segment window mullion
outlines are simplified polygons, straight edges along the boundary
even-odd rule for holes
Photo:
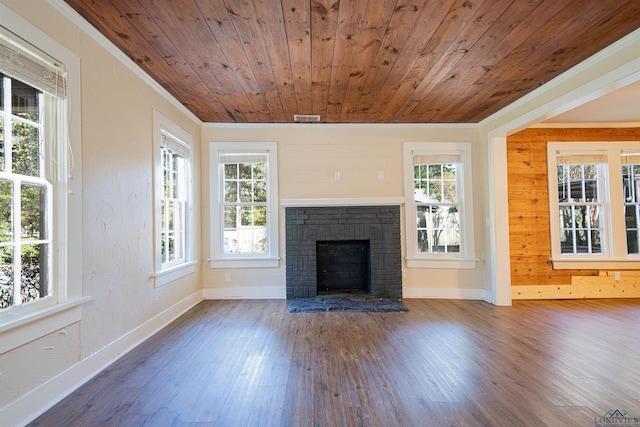
[[[22,304],[21,285],[22,267],[21,263],[22,245],[21,214],[21,197],[20,199],[21,182],[18,178],[13,181],[12,197],[13,235],[14,248],[13,255],[13,279],[14,297],[13,305],[16,306]]]

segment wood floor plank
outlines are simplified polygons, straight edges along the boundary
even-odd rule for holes
[[[517,301],[512,307],[498,307],[479,301],[434,300],[404,300],[408,313],[286,313],[286,301],[205,301],[137,347],[37,419],[31,426],[259,426],[514,426],[585,426],[610,409],[624,409],[634,415],[640,415],[640,300]]]

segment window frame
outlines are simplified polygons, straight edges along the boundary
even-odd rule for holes
[[[572,141],[568,142],[547,142],[547,166],[551,264],[554,269],[640,269],[640,254],[627,254],[627,244],[624,211],[625,204],[623,194],[621,153],[629,150],[640,151],[640,142],[624,141],[597,141],[589,142]],[[602,224],[605,236],[601,240],[602,249],[600,253],[562,253],[560,245],[560,230],[557,168],[558,164],[557,155],[594,156],[606,156],[603,165],[603,201]]]
[[[55,98],[57,109],[56,125],[45,133],[45,138],[53,137],[57,143],[52,146],[47,142],[46,152],[53,155],[47,167],[55,166],[47,176],[51,181],[52,193],[51,236],[52,244],[51,271],[51,293],[48,297],[3,310],[0,314],[0,354],[11,350],[81,320],[82,314],[81,304],[91,299],[82,295],[82,285],[83,245],[82,228],[76,225],[82,223],[82,173],[81,132],[80,63],[79,57],[0,3],[0,25],[16,36],[19,47],[28,51],[35,48],[56,60],[66,68],[66,99]]]
[[[405,142],[403,146],[405,205],[406,262],[408,268],[468,269],[474,269],[476,265],[474,229],[471,143],[467,142]],[[419,252],[417,242],[417,204],[414,199],[414,156],[457,156],[461,159],[460,168],[456,171],[457,179],[456,189],[458,194],[460,210],[460,252],[440,253]]]
[[[279,253],[279,219],[277,165],[277,143],[273,142],[210,142],[209,146],[210,164],[210,199],[211,203],[210,218],[210,247],[211,255],[208,260],[211,268],[260,268],[279,267],[280,260]],[[267,190],[268,194],[267,209],[267,251],[263,254],[251,254],[241,253],[235,254],[225,253],[223,246],[224,215],[222,211],[224,207],[223,201],[224,195],[223,186],[224,180],[222,163],[219,156],[227,153],[267,154]]]
[[[154,272],[153,276],[155,287],[163,286],[195,272],[195,266],[197,262],[194,258],[195,251],[194,240],[194,231],[195,227],[193,207],[194,200],[193,191],[193,138],[191,134],[155,109],[153,115],[154,130],[153,141],[153,151],[154,167],[153,171],[154,205]],[[185,218],[184,243],[184,258],[173,262],[163,263],[161,250],[163,237],[162,208],[164,197],[164,183],[163,148],[167,149],[179,155],[185,159],[185,201],[186,207],[184,211]],[[163,142],[163,133],[166,138]]]

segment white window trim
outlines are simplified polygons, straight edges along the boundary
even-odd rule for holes
[[[77,225],[83,223],[82,208],[81,98],[80,85],[80,61],[79,57],[0,3],[0,25],[63,63],[67,70],[67,95],[66,99],[67,111],[61,113],[67,116],[67,144],[58,144],[58,161],[59,170],[66,170],[53,185],[54,196],[58,201],[54,207],[53,220],[53,238],[56,243],[53,249],[56,253],[56,271],[53,276],[54,288],[52,295],[20,306],[4,309],[0,315],[0,353],[5,352],[82,320],[82,304],[91,298],[83,297],[82,281],[83,247],[82,227]]]
[[[192,135],[158,111],[153,110],[153,129],[154,193],[154,272],[153,277],[155,287],[163,286],[195,272],[194,247],[194,235],[193,188],[193,176],[192,172],[193,156],[193,139]],[[186,226],[185,258],[183,262],[163,267],[161,257],[161,202],[163,191],[163,171],[161,154],[162,140],[161,134],[163,130],[177,138],[188,145],[188,153],[185,157],[187,161],[187,193]]]
[[[210,142],[210,222],[211,226],[210,245],[211,256],[208,260],[211,268],[256,268],[279,267],[280,259],[278,254],[279,248],[278,238],[279,218],[277,170],[277,143],[273,142]],[[220,171],[219,154],[236,150],[250,152],[262,152],[268,155],[268,185],[269,197],[267,213],[268,217],[268,249],[266,254],[255,255],[239,254],[224,254],[222,247],[223,235],[223,227],[221,205],[222,191]]]
[[[640,142],[623,141],[619,142],[607,141],[596,141],[592,142],[547,142],[547,151],[550,239],[551,243],[551,256],[550,260],[554,269],[640,269],[640,255],[627,254],[625,221],[624,220],[624,206],[621,196],[623,192],[622,186],[620,153],[625,150],[640,150]],[[562,254],[560,250],[560,238],[558,208],[558,185],[556,169],[556,155],[558,151],[590,154],[595,152],[607,154],[607,166],[606,181],[604,223],[606,236],[603,242],[604,247],[603,254]]]
[[[408,268],[455,269],[474,269],[476,265],[474,231],[471,144],[467,142],[407,142],[403,144],[404,182],[405,195],[406,261]],[[458,189],[458,193],[462,199],[463,214],[461,218],[461,253],[452,254],[418,253],[417,248],[417,240],[416,205],[414,201],[414,173],[413,154],[422,155],[442,155],[453,154],[462,156],[462,166],[461,176],[462,188]]]

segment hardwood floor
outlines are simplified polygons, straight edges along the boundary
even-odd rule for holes
[[[205,301],[132,351],[32,423],[36,426],[459,426],[595,426],[595,419],[611,409],[622,409],[640,417],[640,300],[588,300],[515,302],[512,307],[497,307],[480,301],[406,300],[407,313],[337,313],[287,314],[285,301]]]

